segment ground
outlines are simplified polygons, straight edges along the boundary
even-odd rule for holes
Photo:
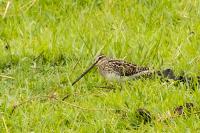
[[[101,52],[108,56],[116,58],[123,59],[136,64],[149,67],[153,69],[160,70],[167,68],[173,69],[177,75],[183,73],[189,76],[194,76],[199,75],[200,62],[200,2],[196,0],[176,0],[172,1],[166,0],[66,0],[24,0],[12,1],[2,0],[0,3],[0,30],[0,70],[1,74],[0,83],[0,131],[5,132],[121,132],[192,132],[200,130],[199,115],[194,113],[190,115],[171,118],[164,121],[158,121],[159,116],[167,117],[170,111],[176,107],[187,103],[193,103],[197,109],[200,105],[200,93],[198,86],[192,87],[182,83],[175,84],[172,82],[161,82],[159,78],[134,80],[121,83],[109,83],[99,75],[95,68],[76,84],[73,87],[71,84],[94,60],[97,53]],[[154,117],[150,123],[139,122],[135,112],[139,108],[143,108],[148,110]],[[108,86],[112,84],[112,88],[103,88],[103,86]]]

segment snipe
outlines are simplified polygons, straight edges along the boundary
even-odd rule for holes
[[[102,55],[97,56],[96,60],[95,60],[94,64],[93,64],[82,74],[71,84],[73,85],[77,82],[86,74],[96,65],[99,71],[102,76],[109,80],[121,80],[132,79],[140,77],[152,75],[151,74],[154,72],[150,70],[150,69],[146,67],[142,67],[125,61],[123,60],[118,60],[107,57],[106,56],[101,54]]]

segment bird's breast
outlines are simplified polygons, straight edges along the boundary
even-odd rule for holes
[[[111,70],[106,67],[98,67],[99,72],[102,76],[108,80],[120,80],[120,75],[116,72]]]
[[[115,80],[121,80],[121,79],[120,75],[119,75],[115,73],[105,73],[103,76],[108,80],[112,80],[110,81]]]

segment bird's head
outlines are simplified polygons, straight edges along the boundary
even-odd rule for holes
[[[102,61],[103,63],[107,58],[104,54],[101,54],[97,56],[95,60],[95,62],[98,66],[99,63],[100,65]]]

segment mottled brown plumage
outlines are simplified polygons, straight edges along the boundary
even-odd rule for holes
[[[134,78],[138,77],[152,74],[152,72],[147,67],[143,67],[130,63],[127,62],[123,60],[118,60],[109,58],[104,55],[99,55],[96,60],[96,65],[98,68],[101,75],[108,79],[115,79],[130,78]]]

